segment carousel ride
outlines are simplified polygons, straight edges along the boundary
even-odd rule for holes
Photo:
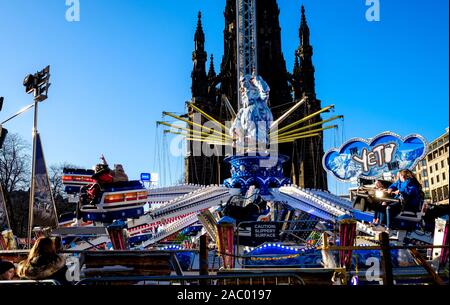
[[[83,206],[79,210],[84,221],[81,226],[70,227],[71,221],[67,222],[63,231],[56,229],[57,233],[68,238],[67,245],[73,249],[87,249],[104,245],[111,241],[114,249],[138,249],[159,248],[163,241],[172,240],[181,232],[190,232],[191,239],[198,238],[201,234],[208,233],[213,241],[217,241],[220,235],[216,226],[225,218],[234,221],[234,231],[240,238],[240,246],[247,255],[281,255],[282,259],[277,263],[296,264],[291,258],[299,257],[299,253],[313,253],[312,266],[322,259],[320,249],[321,239],[315,232],[333,231],[329,228],[343,219],[353,219],[356,229],[356,240],[358,244],[375,245],[374,236],[378,233],[369,224],[374,214],[354,207],[352,202],[323,190],[304,189],[292,184],[283,172],[283,163],[289,159],[277,153],[277,145],[292,142],[303,138],[320,136],[323,131],[337,128],[339,126],[324,124],[344,118],[340,115],[309,125],[309,119],[334,109],[333,104],[283,127],[283,122],[301,106],[309,101],[306,96],[280,117],[274,119],[269,105],[270,89],[267,83],[258,75],[255,40],[255,1],[243,1],[244,5],[239,6],[238,50],[239,106],[231,126],[226,126],[191,102],[189,106],[206,120],[212,122],[216,128],[200,126],[200,130],[193,129],[196,123],[169,112],[162,114],[187,125],[183,127],[164,120],[157,123],[172,128],[163,132],[182,136],[187,141],[229,147],[233,153],[223,160],[231,165],[230,177],[224,180],[223,185],[178,185],[167,187],[146,189],[140,181],[132,181],[116,185],[107,185],[102,188],[99,203]],[[276,243],[255,242],[249,235],[244,222],[271,222],[285,222]],[[81,188],[92,183],[92,172],[67,169],[62,180],[68,192],[76,201]],[[432,235],[416,234],[416,221],[412,227],[389,230],[397,244],[415,242],[432,244]],[[110,234],[98,235],[91,228],[121,228],[119,235],[126,231],[127,245],[113,241],[116,237]],[[287,237],[285,233],[294,230],[302,235],[295,238]],[[339,243],[339,237],[334,242]]]
[[[344,219],[355,219],[357,233],[367,245],[374,245],[369,241],[378,233],[367,223],[372,220],[373,214],[354,207],[354,203],[323,190],[303,189],[293,184],[283,173],[283,164],[288,158],[273,151],[274,144],[287,141],[283,133],[270,128],[283,120],[274,121],[267,103],[270,89],[259,76],[248,76],[241,78],[242,105],[232,126],[221,135],[220,142],[216,137],[198,136],[192,133],[184,133],[185,139],[213,144],[228,145],[241,152],[229,156],[224,160],[231,164],[231,176],[221,185],[202,186],[189,184],[147,189],[138,180],[102,186],[98,204],[81,206],[79,210],[84,221],[83,228],[92,227],[119,227],[127,233],[127,245],[112,242],[115,249],[142,249],[160,247],[162,241],[172,240],[180,232],[192,231],[191,237],[196,238],[206,231],[214,241],[218,239],[217,225],[223,217],[234,219],[237,225],[234,229],[239,237],[244,252],[249,256],[268,254],[284,258],[273,263],[278,264],[307,264],[317,266],[323,257],[317,248],[321,243],[320,236],[313,236],[319,230],[332,232],[333,225]],[[265,222],[278,221],[287,223],[284,233],[295,229],[303,235],[296,240],[280,235],[277,243],[256,243],[248,235],[248,227],[239,224],[247,222]],[[81,188],[93,183],[92,171],[65,169],[63,179],[67,193],[77,198]],[[112,241],[115,237],[111,234],[102,236],[84,233],[84,238],[73,243],[73,238],[80,227],[72,227],[64,232],[68,235],[73,249],[89,249]],[[399,236],[398,243],[415,239],[422,242],[432,243],[427,236],[414,235],[415,228],[409,226],[409,230],[392,230],[390,234]],[[290,141],[307,136],[318,136],[317,132],[329,128],[323,127],[306,134],[291,133],[296,126],[295,122],[282,131],[293,135]],[[260,265],[262,262],[244,261],[246,265]],[[200,114],[209,119],[213,118],[199,109]],[[305,99],[296,104],[294,108],[304,103]],[[305,131],[316,126],[306,126]],[[187,123],[193,123],[180,118]]]

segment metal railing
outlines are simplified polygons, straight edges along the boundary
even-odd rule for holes
[[[201,275],[168,276],[133,276],[113,277],[87,278],[79,281],[74,285],[104,284],[108,284],[116,282],[135,282],[140,285],[144,285],[148,282],[154,285],[161,285],[161,282],[165,283],[187,285],[188,283],[198,285],[202,282],[205,282],[211,285],[223,285],[227,283],[232,284],[232,282],[239,284],[239,281],[243,281],[246,285],[252,285],[256,282],[255,284],[261,285],[305,285],[304,281],[298,274],[292,273],[275,273],[258,274],[239,274]]]
[[[0,286],[5,285],[52,285],[57,286],[61,285],[58,281],[54,280],[8,280],[10,281],[5,280],[4,281],[0,281]]]
[[[336,224],[325,220],[326,225],[332,225],[332,228],[317,229],[316,224],[325,221],[318,220],[293,220],[291,221],[271,221],[270,223],[278,225],[279,238],[278,241],[269,241],[268,243],[282,243],[282,237],[286,237],[288,236],[296,240],[295,244],[301,243],[304,244],[308,241],[300,236],[301,235],[307,234],[307,238],[312,236],[312,233],[316,233],[318,237],[315,245],[310,248],[315,248],[321,244],[321,235],[325,232],[331,232],[336,239]],[[259,222],[245,221],[238,224],[236,231],[236,246],[237,252],[235,256],[237,260],[238,265],[245,266],[245,260],[264,260],[265,256],[281,260],[285,257],[290,257],[290,255],[286,254],[253,255],[249,254],[240,253],[241,246],[239,232],[241,228],[247,228],[251,231],[251,225]],[[309,256],[313,254],[301,250],[294,254],[296,257],[301,256]],[[273,267],[273,264],[258,264],[257,267]],[[257,247],[251,247],[255,249],[264,245],[264,243]],[[313,224],[313,227],[308,227],[309,224]],[[299,226],[304,228],[295,228]],[[287,246],[288,248],[294,246]]]

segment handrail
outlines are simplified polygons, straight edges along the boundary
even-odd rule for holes
[[[94,254],[104,253],[108,254],[113,253],[121,253],[125,252],[135,254],[140,254],[163,253],[170,253],[176,250],[161,250],[157,249],[135,250],[116,250],[112,251],[108,250],[99,250],[95,251],[89,250],[73,250],[67,249],[69,250],[62,250],[57,253],[63,254],[67,254],[90,253],[96,253]],[[0,250],[0,254],[4,253],[5,254],[9,254],[13,255],[16,254],[20,255],[21,254],[28,254],[31,250]],[[199,252],[199,249],[177,249],[176,252]]]
[[[0,285],[4,285],[4,284],[8,285],[12,285],[31,284],[51,284],[57,286],[61,285],[58,281],[54,280],[3,280],[5,281],[0,281]]]
[[[387,247],[377,246],[329,246],[325,248],[323,247],[318,247],[317,250],[328,250],[333,251],[342,250],[346,251],[347,250],[399,250],[420,249],[424,249],[445,248],[449,248],[449,245],[417,245],[413,246],[391,246]]]
[[[160,282],[165,281],[180,281],[184,282],[200,280],[210,280],[233,279],[244,279],[249,278],[253,279],[258,278],[274,278],[285,277],[294,278],[299,281],[301,285],[305,285],[304,281],[298,274],[294,273],[276,273],[254,274],[240,274],[232,273],[234,274],[204,275],[195,275],[173,276],[134,276],[112,277],[91,278],[87,278],[79,281],[74,285],[85,285],[88,283],[103,282],[115,282],[126,281],[130,282],[151,281],[156,281]]]

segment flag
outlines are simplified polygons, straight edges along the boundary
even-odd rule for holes
[[[11,229],[10,228],[10,224],[5,200],[2,186],[0,184],[0,233],[5,230]]]
[[[30,194],[34,197],[33,210],[32,226],[46,227],[50,227],[54,228],[58,226],[58,222],[55,203],[52,193],[50,181],[48,175],[43,152],[42,145],[39,133],[36,133],[36,147],[34,167],[34,194]]]

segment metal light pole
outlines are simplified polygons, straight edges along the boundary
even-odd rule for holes
[[[31,247],[33,219],[34,200],[35,182],[35,173],[36,151],[36,139],[37,129],[38,107],[38,102],[36,98],[36,91],[35,89],[34,98],[34,122],[32,134],[33,140],[33,146],[32,163],[31,184],[29,198],[29,204],[28,227],[28,238],[27,243],[29,250]]]
[[[49,81],[50,77],[50,66],[47,66],[45,69],[33,75],[28,75],[24,81],[24,85],[28,94],[33,93],[34,99],[34,120],[32,136],[33,136],[33,145],[32,168],[31,185],[30,189],[29,206],[28,229],[28,241],[27,239],[28,248],[31,248],[31,240],[33,221],[34,198],[35,188],[35,176],[36,154],[36,148],[38,117],[38,103],[47,99],[48,89],[50,85]]]

